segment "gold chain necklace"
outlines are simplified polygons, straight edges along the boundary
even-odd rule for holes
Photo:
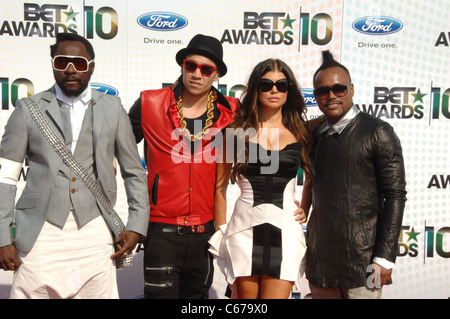
[[[182,106],[182,100],[181,95],[177,103],[177,107],[178,115],[180,122],[181,129],[184,135],[192,141],[197,140],[201,140],[208,131],[210,127],[213,123],[212,120],[214,116],[214,111],[213,113],[214,105],[214,101],[216,100],[216,96],[215,92],[211,90],[208,96],[207,109],[207,118],[205,122],[205,126],[203,127],[202,131],[194,135],[187,129],[187,125],[183,115]]]

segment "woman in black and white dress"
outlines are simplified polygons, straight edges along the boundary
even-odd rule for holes
[[[309,145],[309,135],[305,118],[306,106],[298,84],[290,68],[282,60],[268,59],[258,64],[251,73],[236,119],[227,130],[222,156],[223,161],[218,160],[217,167],[215,210],[216,232],[210,241],[210,252],[216,257],[218,265],[229,283],[237,293],[237,298],[288,298],[295,283],[298,283],[303,273],[304,256],[306,248],[302,225],[297,221],[294,212],[299,211],[294,197],[297,173],[300,165],[306,174],[310,174]],[[235,204],[234,210],[228,223],[226,223],[226,191],[230,175],[239,185],[241,193]],[[226,158],[230,158],[230,153],[234,159],[233,163],[227,163]]]

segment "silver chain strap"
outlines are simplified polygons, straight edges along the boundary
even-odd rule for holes
[[[115,226],[119,234],[125,229],[125,226],[117,213],[112,206],[110,202],[104,194],[98,183],[87,174],[82,167],[74,158],[57,136],[31,98],[23,98],[33,119],[40,130],[46,139],[68,167],[81,179],[107,212],[111,215]],[[116,267],[118,269],[130,266],[133,264],[133,257],[131,253],[124,258],[116,260]],[[117,249],[115,245],[113,246]]]

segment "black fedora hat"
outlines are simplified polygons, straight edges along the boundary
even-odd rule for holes
[[[190,41],[187,47],[179,51],[176,55],[176,61],[181,66],[185,58],[185,57],[191,54],[196,54],[204,56],[210,59],[215,62],[219,69],[219,75],[220,77],[224,76],[227,72],[227,68],[223,60],[223,50],[222,45],[219,40],[213,37],[200,34],[196,34]]]

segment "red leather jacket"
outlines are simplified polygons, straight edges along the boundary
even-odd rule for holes
[[[187,226],[207,223],[213,219],[215,179],[216,164],[215,160],[216,156],[215,151],[211,146],[214,135],[229,125],[234,120],[239,101],[235,98],[227,97],[216,91],[217,95],[216,106],[220,114],[219,118],[214,122],[209,131],[203,138],[202,147],[198,147],[192,154],[184,138],[177,130],[180,126],[176,104],[177,100],[171,87],[155,90],[149,90],[141,92],[141,97],[130,110],[130,117],[134,127],[137,141],[140,135],[136,133],[140,126],[146,142],[148,178],[148,183],[151,207],[150,212],[150,222],[156,222]],[[141,119],[140,124],[136,123],[139,116]],[[140,103],[140,117],[137,110]]]

